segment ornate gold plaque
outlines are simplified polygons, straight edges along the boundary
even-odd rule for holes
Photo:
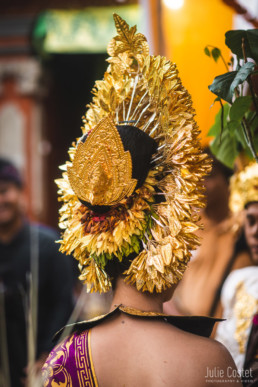
[[[90,203],[93,205],[114,205],[133,193],[137,183],[137,179],[132,179],[132,162],[130,152],[124,150],[123,144],[117,129],[114,123],[108,115],[106,118],[102,119],[99,123],[89,134],[85,142],[80,142],[77,147],[72,166],[67,168],[69,181],[72,188],[77,197],[82,200]]]

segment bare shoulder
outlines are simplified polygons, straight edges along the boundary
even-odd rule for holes
[[[206,383],[208,382],[213,384],[213,386],[228,386],[230,383],[230,386],[236,386],[238,387],[242,385],[240,379],[237,368],[231,355],[224,345],[223,345],[217,341],[212,339],[195,336],[190,343],[190,345],[194,344],[196,348],[196,354],[198,358],[199,367],[205,371],[205,377]]]
[[[112,382],[107,375],[115,375],[116,380],[121,380],[121,384],[145,387],[168,385],[172,387],[181,385],[185,387],[207,387],[207,378],[210,378],[213,386],[227,386],[229,370],[232,370],[230,377],[230,386],[242,386],[231,375],[235,369],[234,362],[226,349],[216,341],[185,332],[167,323],[155,321],[151,322],[123,316],[114,321],[95,327],[92,332],[92,346],[93,360],[97,377],[103,386],[112,386]],[[218,378],[214,373],[214,370],[222,370]]]
[[[206,365],[207,363],[211,365],[215,364],[218,365],[227,364],[227,363],[232,361],[233,362],[232,358],[228,351],[222,344],[215,340],[208,338],[207,338],[196,336],[193,341],[196,341],[196,345],[198,342],[198,350],[197,350],[201,360],[205,362]]]
[[[228,350],[220,343],[212,339],[203,337],[185,332],[180,330],[171,329],[169,335],[171,339],[168,339],[167,344],[171,343],[173,337],[173,345],[168,349],[167,356],[169,352],[174,360],[176,355],[178,365],[182,370],[182,364],[187,364],[187,368],[183,373],[184,383],[185,387],[189,378],[189,386],[194,385],[199,386],[207,386],[210,382],[214,386],[235,386],[240,387],[241,384],[235,364]],[[179,377],[181,380],[181,376],[179,373]]]

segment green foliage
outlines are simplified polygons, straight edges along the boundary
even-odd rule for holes
[[[211,46],[206,46],[204,49],[204,53],[208,56],[213,58],[216,63],[220,57],[222,58],[221,52],[219,48]],[[211,47],[211,49],[208,48]]]
[[[216,155],[217,159],[224,163],[227,167],[232,168],[233,168],[234,161],[238,154],[237,145],[237,144],[233,135],[232,137],[228,131],[223,131],[221,138],[221,142],[219,137],[216,137],[212,142],[210,146],[212,153]]]
[[[241,96],[235,100],[230,109],[230,120],[235,121],[242,120],[242,119],[249,110],[251,106],[252,102],[252,97],[250,96]]]
[[[225,37],[225,42],[232,52],[234,54],[240,59],[244,59],[243,51],[242,46],[242,39],[244,39],[246,57],[254,59],[255,62],[258,62],[258,29],[251,30],[233,30],[226,32]]]
[[[205,46],[204,51],[204,53],[208,56],[210,57],[211,56],[210,51],[207,46],[206,48]]]
[[[241,124],[240,118],[232,120],[229,116],[232,116],[232,108],[229,104],[225,104],[216,115],[215,121],[214,125],[210,129],[208,135],[215,137],[210,146],[212,153],[223,163],[230,168],[233,168],[235,159],[241,151],[242,151],[247,147],[247,143],[243,131]],[[221,132],[222,122],[223,120],[223,132]],[[241,106],[242,112],[244,110]],[[242,98],[248,98],[247,96]],[[235,114],[233,111],[233,115]],[[241,113],[239,116],[243,114]]]
[[[233,95],[234,91],[236,87],[244,82],[250,74],[252,74],[253,71],[255,67],[255,64],[251,62],[247,62],[241,67],[240,67],[239,71],[237,71],[236,75],[230,87],[230,91],[233,97]]]
[[[220,49],[219,49],[215,47],[216,48],[213,48],[211,52],[212,56],[215,61],[216,63],[221,55],[221,53]]]
[[[209,136],[219,136],[221,131],[221,127],[225,127],[227,124],[228,119],[227,118],[229,113],[230,107],[230,105],[229,104],[225,104],[220,110],[217,114],[215,118],[215,122],[213,126],[210,129],[208,133]]]
[[[215,78],[212,84],[208,86],[209,90],[222,99],[230,103],[232,102],[232,98],[233,96],[231,90],[231,85],[233,82],[237,73],[237,71],[232,71],[215,77]]]
[[[253,158],[258,162],[257,152],[258,148],[257,127],[258,129],[258,97],[255,92],[252,82],[252,76],[257,73],[258,51],[258,30],[236,30],[226,32],[226,44],[236,56],[235,62],[238,66],[234,66],[233,60],[228,64],[236,69],[225,73],[214,78],[213,83],[207,87],[218,97],[214,101],[220,101],[222,106],[215,119],[215,123],[210,129],[208,135],[215,137],[211,145],[211,149],[215,156],[226,165],[232,168],[237,155],[242,152]],[[227,68],[227,65],[219,49],[209,49],[210,46],[206,46],[204,50],[206,55],[211,56],[216,62],[220,56]],[[242,90],[246,90],[247,84],[251,95],[244,95]],[[223,105],[222,100],[228,102]]]

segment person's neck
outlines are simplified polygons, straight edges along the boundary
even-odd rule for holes
[[[213,223],[218,224],[225,220],[229,215],[229,210],[228,203],[223,204],[225,205],[221,205],[218,207],[213,206],[209,207],[207,206],[205,209],[205,216]]]
[[[163,299],[161,294],[153,293],[152,295],[148,292],[141,292],[137,290],[135,286],[125,283],[122,277],[119,277],[117,280],[116,287],[114,291],[113,300],[110,309],[111,310],[115,309],[117,306],[122,305],[133,308],[139,310],[149,312],[163,313]]]
[[[0,225],[0,242],[4,243],[5,244],[11,242],[14,237],[22,227],[23,223],[23,219],[21,215],[14,220],[8,224],[2,225]]]

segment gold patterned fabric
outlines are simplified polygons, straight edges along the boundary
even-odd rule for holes
[[[83,137],[76,146],[72,146],[69,151],[70,159],[62,168],[64,172],[62,178],[56,181],[59,188],[60,200],[64,202],[60,212],[60,227],[64,230],[61,241],[61,252],[72,254],[78,260],[81,273],[80,279],[87,285],[87,291],[108,291],[112,283],[105,270],[107,263],[112,260],[123,261],[132,254],[136,255],[125,272],[125,281],[135,285],[138,290],[151,292],[155,291],[160,292],[178,282],[182,277],[193,250],[200,244],[195,232],[199,227],[199,208],[205,207],[203,178],[210,170],[210,160],[202,152],[199,139],[199,130],[194,118],[195,113],[190,96],[182,84],[175,64],[160,56],[151,56],[145,36],[136,32],[136,26],[130,28],[126,22],[117,15],[114,15],[117,34],[108,45],[109,65],[102,81],[97,81],[92,91],[94,96],[83,119]],[[154,140],[157,145],[157,150],[152,159],[148,175],[143,184],[138,188],[132,176],[130,152],[124,151],[117,129],[117,125],[133,125]],[[105,214],[96,214],[86,204],[112,207]]]
[[[72,387],[97,387],[98,385],[91,354],[90,339],[91,331],[88,330],[82,333],[75,333],[66,339],[52,350],[47,359],[43,367],[42,371],[43,387],[55,387],[59,386]]]

